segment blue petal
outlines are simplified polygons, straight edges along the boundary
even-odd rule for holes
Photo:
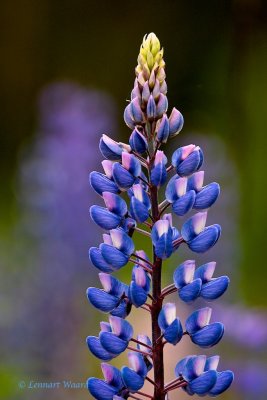
[[[144,360],[144,356],[139,353],[133,351],[128,353],[128,357],[129,363],[132,369],[142,377],[145,378],[148,372],[148,370],[146,364]]]
[[[149,120],[153,120],[155,118],[156,114],[156,106],[155,101],[152,95],[150,95],[147,105],[147,109],[146,110],[147,116]]]
[[[135,220],[131,218],[125,218],[122,223],[121,226],[123,229],[127,234],[137,226],[135,225],[137,225]]]
[[[220,276],[222,277],[215,278],[203,285],[200,294],[200,296],[207,300],[212,300],[216,299],[222,295],[227,289],[230,281],[228,277],[226,276]]]
[[[175,108],[174,107],[169,118],[169,123],[170,137],[173,137],[179,133],[183,127],[184,121],[184,119],[181,113]]]
[[[203,253],[207,251],[212,247],[215,245],[219,238],[221,233],[221,228],[218,224],[207,227],[201,233],[194,238],[194,239],[187,243],[189,248],[193,251],[197,253]]]
[[[204,171],[198,171],[188,178],[187,186],[187,190],[194,190],[198,193],[203,187],[204,177]]]
[[[147,294],[145,290],[140,286],[138,286],[133,280],[130,285],[129,292],[129,296],[130,300],[136,307],[140,307],[141,306],[146,302],[147,298]]]
[[[98,309],[104,312],[109,312],[113,310],[119,303],[119,298],[111,295],[111,294],[105,292],[104,290],[92,287],[91,287],[87,289],[87,296],[92,305]]]
[[[120,338],[114,334],[110,332],[100,332],[99,339],[101,344],[106,351],[113,354],[117,355],[123,352],[124,352],[128,345],[128,342]]]
[[[206,283],[212,279],[213,274],[216,267],[216,262],[210,262],[205,264],[204,264],[197,268],[194,275],[195,278],[199,278],[202,280],[203,284]]]
[[[95,378],[89,378],[87,382],[87,386],[89,391],[94,398],[98,400],[113,400],[113,396],[117,394],[118,393],[118,389],[110,385],[102,380]]]
[[[158,318],[158,322],[159,326],[163,332],[169,327],[176,318],[176,307],[174,303],[166,303],[162,308],[159,314]]]
[[[174,283],[176,288],[179,289],[192,282],[193,278],[194,278],[195,266],[195,261],[193,260],[188,260],[178,266],[175,270],[173,276]]]
[[[88,347],[92,354],[98,358],[104,361],[109,361],[115,357],[115,355],[105,350],[101,344],[99,338],[94,336],[88,336],[86,340]]]
[[[132,304],[128,301],[124,299],[124,300],[121,301],[119,305],[110,312],[110,313],[112,316],[116,316],[122,318],[126,318],[129,314],[130,313]]]
[[[124,113],[124,120],[126,124],[130,129],[134,129],[135,125],[133,119],[131,108],[131,104],[127,104],[129,105],[125,108]]]
[[[99,249],[95,247],[91,247],[89,250],[89,257],[92,264],[97,268],[103,272],[108,273],[113,272],[114,270],[114,268],[105,261]]]
[[[141,173],[141,164],[138,158],[134,155],[127,152],[123,152],[122,155],[122,165],[129,173],[135,177],[138,177]]]
[[[127,205],[126,203],[120,196],[113,193],[107,192],[103,192],[103,198],[105,202],[105,204],[109,211],[118,215],[119,216],[123,217],[126,215],[127,211]]]
[[[93,205],[90,209],[90,215],[92,219],[97,225],[106,230],[114,229],[120,225],[122,218],[119,216],[109,211],[105,208],[97,205]]]
[[[189,360],[192,356],[188,356],[184,358],[177,363],[175,369],[175,376],[178,377],[183,375],[183,373],[185,366]]]
[[[176,191],[175,182],[177,178],[177,175],[174,175],[169,181],[166,187],[165,194],[165,196],[167,200],[169,203],[173,203],[174,201],[178,199],[178,197]]]
[[[149,215],[149,212],[146,206],[140,201],[133,196],[132,198],[131,196],[130,208],[130,212],[132,217],[138,222],[144,222],[148,219]]]
[[[189,303],[193,301],[199,296],[201,290],[202,282],[200,278],[196,279],[189,284],[185,286],[181,289],[179,291],[179,296],[181,300],[187,303]]]
[[[167,111],[168,107],[168,100],[166,96],[162,93],[160,93],[159,99],[157,105],[156,112],[156,116],[159,118]]]
[[[144,120],[144,116],[143,114],[140,106],[138,97],[136,97],[131,101],[130,106],[130,110],[132,118],[137,124],[141,124]]]
[[[204,327],[209,324],[211,316],[212,310],[210,307],[206,307],[195,311],[188,317],[185,324],[186,330],[190,335],[191,335],[198,331]]]
[[[101,367],[104,378],[107,383],[112,386],[118,389],[119,390],[123,388],[124,384],[123,379],[122,381],[121,371],[117,368],[109,364],[105,363],[101,363]]]
[[[198,167],[200,163],[200,155],[198,151],[194,151],[187,157],[186,157],[184,161],[183,161],[178,165],[176,169],[177,173],[181,176],[188,176],[197,171]]]
[[[151,280],[146,271],[141,267],[137,265],[135,265],[132,271],[132,279],[137,285],[142,287],[145,291],[147,293],[149,292],[150,288]]]
[[[110,235],[112,240],[113,245],[119,250],[125,254],[129,256],[134,252],[134,244],[132,239],[127,235],[123,229],[115,229],[110,231]]]
[[[99,147],[99,148],[104,158],[114,161],[120,160],[121,158],[122,151],[123,151],[121,146],[115,141],[109,137],[105,135],[104,134],[100,140]]]
[[[104,273],[99,273],[99,278],[101,283],[103,287],[106,292],[113,295],[114,296],[120,297],[124,294],[127,294],[128,290],[128,285],[125,284],[114,277],[112,275]]]
[[[206,186],[198,193],[197,193],[195,201],[194,206],[193,208],[199,210],[205,209],[210,207],[214,204],[218,197],[220,193],[220,187],[218,183],[214,182]]]
[[[113,193],[119,193],[119,189],[115,182],[114,182],[108,178],[108,177],[101,173],[94,171],[90,173],[90,183],[92,187],[98,194],[102,195],[103,192],[107,191]]]
[[[148,148],[148,144],[146,138],[136,129],[134,129],[130,137],[129,142],[130,145],[132,149],[136,152],[140,154],[144,153],[147,149]]]
[[[166,143],[169,135],[169,121],[165,113],[162,118],[160,122],[157,127],[157,141],[159,142]]]
[[[200,376],[193,380],[189,383],[189,387],[192,391],[193,392],[200,395],[204,395],[208,393],[211,388],[215,385],[217,378],[217,372],[213,370],[212,370],[205,372]]]
[[[121,318],[120,318],[112,316],[109,318],[112,331],[112,332],[118,336],[122,339],[128,342],[132,337],[133,335],[133,328],[131,324],[127,321]]]
[[[128,367],[124,366],[121,371],[124,382],[127,388],[131,391],[135,392],[142,388],[144,384],[144,378]]]
[[[106,262],[114,267],[114,269],[118,269],[127,264],[129,258],[125,254],[114,247],[113,246],[102,243],[100,246],[100,250],[102,255]]]
[[[207,348],[211,347],[215,345],[220,341],[222,337],[224,332],[224,325],[218,322],[215,322],[201,329],[192,335],[191,334],[191,338],[192,342],[198,345],[203,348]]]
[[[232,382],[233,382],[234,376],[233,372],[229,370],[225,370],[227,371],[218,372],[217,375],[217,380],[215,384],[209,392],[208,394],[211,396],[216,396],[222,393],[229,388]]]
[[[176,345],[181,339],[183,335],[183,329],[180,321],[177,317],[168,328],[167,326],[167,328],[164,333],[164,337],[167,341],[168,342],[174,345]]]
[[[188,382],[189,382],[194,379],[201,375],[204,371],[204,369],[206,361],[206,357],[205,355],[201,355],[199,356],[191,356],[188,360],[186,364],[184,366],[182,374],[183,374],[184,379]]]
[[[191,241],[193,239],[198,235],[204,230],[207,217],[207,212],[199,212],[194,215],[190,218],[183,224],[181,232],[183,239],[187,242]]]
[[[155,253],[157,257],[164,259],[170,257],[173,251],[172,238],[172,234],[166,233],[159,238],[155,245]]]
[[[151,181],[152,185],[159,187],[163,185],[166,181],[167,177],[167,173],[165,165],[163,162],[162,162],[153,167],[153,168],[151,172]]]
[[[189,212],[191,208],[192,208],[195,201],[195,191],[191,190],[188,192],[173,203],[172,206],[174,213],[179,216],[182,216]]]
[[[121,164],[116,162],[116,163],[113,164],[113,178],[118,187],[122,190],[126,190],[130,188],[133,184],[135,179],[134,180],[134,176],[124,168]]]

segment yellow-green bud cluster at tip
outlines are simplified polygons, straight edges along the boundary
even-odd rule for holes
[[[164,82],[166,76],[164,71],[165,63],[163,59],[163,49],[160,48],[160,41],[154,33],[149,34],[144,36],[142,44],[140,48],[140,52],[137,60],[138,64],[135,70],[138,81],[142,86],[151,76],[150,83],[150,87],[154,83],[156,78],[159,81],[160,85]]]

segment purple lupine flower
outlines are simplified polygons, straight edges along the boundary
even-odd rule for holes
[[[206,227],[207,211],[217,200],[220,190],[219,185],[214,182],[203,187],[204,171],[199,171],[204,161],[202,149],[196,145],[183,146],[174,151],[170,166],[162,147],[168,140],[179,133],[183,125],[183,118],[180,112],[174,108],[170,116],[167,115],[168,101],[166,96],[167,90],[163,51],[154,33],[144,37],[135,71],[136,77],[130,101],[125,110],[124,117],[126,124],[132,131],[129,141],[129,145],[115,142],[106,136],[100,139],[100,150],[106,159],[103,164],[105,174],[91,172],[91,186],[103,199],[107,207],[95,206],[91,208],[92,219],[108,232],[103,235],[104,243],[89,250],[91,262],[99,269],[107,274],[123,267],[128,263],[134,264],[128,288],[117,295],[111,292],[111,280],[103,289],[89,288],[87,293],[91,303],[102,311],[112,312],[123,299],[136,308],[141,308],[150,314],[152,325],[152,338],[145,333],[139,334],[134,338],[132,326],[123,317],[109,316],[109,322],[102,322],[99,337],[88,337],[87,342],[92,354],[103,360],[110,360],[129,348],[129,367],[125,366],[116,374],[122,387],[113,380],[114,371],[104,381],[93,377],[88,380],[88,389],[95,399],[119,400],[127,398],[135,393],[146,396],[154,400],[165,400],[171,390],[182,388],[190,395],[194,394],[216,396],[226,390],[233,382],[233,373],[228,370],[217,373],[218,356],[189,356],[179,362],[175,368],[176,379],[165,385],[163,355],[164,346],[168,343],[175,345],[181,341],[184,335],[188,335],[193,343],[201,348],[212,347],[220,341],[224,332],[224,326],[219,322],[210,322],[212,308],[206,307],[193,311],[185,321],[185,331],[176,313],[176,304],[163,302],[169,294],[176,292],[185,303],[193,302],[197,297],[212,301],[224,293],[229,283],[229,278],[225,276],[213,278],[216,263],[208,262],[197,268],[194,260],[187,260],[175,270],[174,283],[161,290],[161,274],[164,260],[169,257],[185,243],[194,253],[204,253],[215,245],[221,235],[221,228],[217,223]],[[135,251],[134,238],[137,233],[150,238],[153,248],[151,262],[144,251]],[[126,191],[130,199],[130,205],[116,208],[109,208],[106,202],[107,191],[116,196]],[[176,215],[184,216],[192,209],[201,210],[182,223],[179,230],[173,225],[172,214],[163,214],[170,205]],[[166,187],[164,200],[159,204],[158,200],[159,192],[171,172],[175,172]],[[154,396],[140,391],[146,379],[154,386]],[[153,380],[147,375],[152,369],[154,374]],[[137,347],[129,346],[131,340]]]

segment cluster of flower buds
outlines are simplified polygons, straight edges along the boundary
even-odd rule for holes
[[[185,320],[184,328],[176,313],[176,306],[172,303],[165,303],[165,298],[175,291],[183,302],[191,303],[199,297],[209,301],[219,298],[226,290],[229,284],[229,278],[225,276],[213,278],[216,262],[209,262],[196,268],[195,261],[188,260],[179,265],[174,272],[172,284],[161,290],[161,274],[163,261],[168,258],[184,243],[195,253],[204,253],[214,246],[220,237],[221,229],[217,223],[206,227],[207,211],[216,201],[220,192],[220,186],[214,182],[204,186],[204,171],[199,171],[203,163],[203,151],[193,144],[179,148],[173,153],[169,167],[167,158],[161,147],[171,138],[175,137],[183,127],[183,118],[180,112],[174,108],[168,117],[167,86],[165,80],[165,64],[163,58],[163,51],[155,34],[151,33],[144,38],[138,58],[134,88],[124,114],[125,122],[132,131],[128,144],[117,142],[105,135],[100,139],[100,151],[105,159],[102,164],[105,173],[93,172],[89,175],[91,186],[102,198],[104,206],[93,205],[90,209],[91,219],[105,231],[100,247],[92,247],[89,251],[90,262],[100,271],[99,276],[102,288],[88,288],[87,295],[89,302],[100,311],[110,314],[108,322],[100,322],[100,336],[88,336],[87,343],[92,354],[104,361],[110,361],[129,348],[129,366],[125,366],[120,370],[106,363],[102,364],[104,379],[89,378],[88,389],[93,397],[100,400],[121,400],[140,395],[156,400],[164,400],[169,391],[181,387],[190,395],[194,394],[215,396],[227,389],[234,377],[230,371],[216,372],[218,357],[190,356],[178,363],[175,372],[177,378],[168,384],[164,383],[163,346],[168,343],[176,346],[187,334],[193,343],[201,348],[212,347],[220,341],[225,330],[220,322],[210,322],[212,308],[205,307],[195,311]],[[133,326],[125,320],[135,306],[151,314],[152,338],[143,333],[134,338]],[[153,250],[152,258],[148,257],[144,250],[135,250],[133,236],[139,234],[150,238]],[[132,267],[127,285],[110,274],[131,263]],[[178,230],[173,224],[173,214],[164,212],[170,206],[174,214],[183,217],[192,210],[199,211],[184,220]],[[154,397],[140,391],[146,379],[153,385]],[[158,192],[165,185],[165,198],[159,205]],[[148,376],[150,370],[154,370],[154,380]],[[136,345],[130,347],[130,341]]]

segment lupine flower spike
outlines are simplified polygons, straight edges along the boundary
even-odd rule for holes
[[[231,371],[217,371],[219,356],[191,355],[179,361],[174,371],[175,379],[168,383],[164,382],[164,346],[168,344],[174,346],[183,340],[183,335],[188,335],[194,345],[202,349],[214,346],[221,340],[224,332],[224,325],[212,319],[212,308],[206,307],[191,312],[183,326],[176,312],[176,305],[165,300],[170,293],[177,293],[177,300],[190,304],[200,297],[209,302],[219,298],[227,289],[230,280],[227,276],[213,277],[217,263],[208,260],[204,265],[196,266],[195,260],[186,260],[175,269],[172,284],[162,289],[161,280],[163,261],[171,256],[182,245],[187,245],[194,253],[205,253],[217,243],[221,233],[221,227],[217,224],[206,226],[208,210],[216,201],[220,192],[220,186],[215,182],[204,185],[203,150],[195,144],[179,147],[173,154],[169,165],[163,146],[181,131],[184,121],[181,113],[175,108],[168,114],[167,89],[163,51],[155,34],[151,33],[143,38],[135,72],[136,76],[129,104],[125,108],[124,121],[131,130],[128,144],[116,142],[106,135],[101,136],[99,148],[104,158],[102,173],[93,171],[90,175],[91,187],[102,197],[102,205],[94,205],[89,209],[92,220],[104,230],[103,243],[89,250],[90,261],[100,271],[99,277],[102,288],[88,288],[87,296],[91,304],[101,312],[109,314],[108,321],[100,322],[100,335],[87,337],[87,343],[91,353],[102,361],[103,379],[93,378],[88,379],[88,390],[94,398],[100,400],[121,400],[131,398],[137,399],[166,400],[169,392],[181,388],[189,395],[216,396],[228,389],[234,379]],[[144,332],[134,332],[134,327],[126,319],[134,306],[142,312],[148,312],[151,318],[152,338]],[[150,237],[152,247],[151,257],[142,250],[136,250],[133,237],[140,234]],[[131,350],[128,355],[129,364],[119,369],[107,363],[127,349]],[[122,267],[131,268],[127,285],[110,274]],[[166,214],[167,207],[180,217],[180,227],[173,226],[172,213]],[[151,393],[141,391],[146,379],[151,383]],[[159,204],[158,195],[162,188],[166,199]],[[181,218],[191,211],[191,216],[181,222]],[[120,197],[123,192],[127,192],[129,201],[125,200],[127,196]]]

